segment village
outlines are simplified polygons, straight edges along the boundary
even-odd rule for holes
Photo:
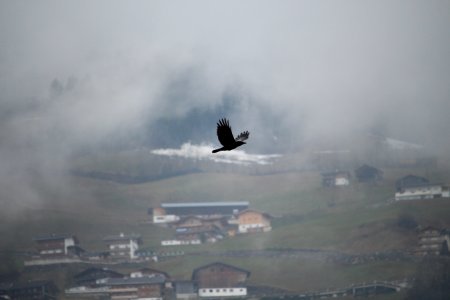
[[[395,292],[411,286],[407,279],[397,283],[383,283],[363,284],[342,288],[333,292],[316,291],[311,294],[300,295],[271,287],[256,287],[246,284],[253,271],[222,262],[219,257],[216,262],[206,264],[193,269],[191,278],[173,278],[165,271],[142,266],[149,262],[157,266],[158,262],[186,255],[183,247],[188,246],[194,247],[204,244],[213,244],[219,241],[253,233],[266,233],[272,230],[272,220],[280,217],[254,209],[249,201],[195,202],[164,203],[148,209],[149,226],[157,226],[171,229],[174,235],[161,240],[159,249],[151,249],[145,246],[145,242],[140,233],[118,233],[106,236],[102,240],[104,248],[91,251],[84,248],[75,233],[49,233],[33,238],[35,248],[24,262],[25,269],[35,269],[50,268],[65,265],[84,265],[86,269],[73,276],[74,285],[58,291],[52,281],[4,282],[0,284],[0,299],[53,299],[61,294],[74,299],[90,297],[97,299],[203,299],[235,297],[241,298],[288,297],[303,299],[319,295],[327,297]],[[318,255],[344,263],[353,264],[375,259],[400,259],[407,260],[433,256],[445,256],[449,254],[450,232],[447,228],[438,228],[425,224],[406,224],[415,228],[417,235],[416,246],[404,252],[392,254],[364,255],[348,255],[309,250],[300,250],[228,252],[222,255],[264,255],[268,257],[279,255]],[[448,185],[430,182],[427,178],[413,175],[406,175],[397,180],[393,188],[392,198],[387,200],[388,203],[399,203],[418,200],[422,201],[450,197]],[[356,181],[365,184],[381,184],[383,180],[383,172],[375,167],[364,165],[351,172],[338,170],[320,173],[323,189],[344,188]],[[114,266],[130,264],[136,269],[125,274],[114,270]]]

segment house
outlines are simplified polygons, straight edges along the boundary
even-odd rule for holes
[[[216,262],[200,267],[194,270],[192,276],[192,280],[198,287],[198,294],[200,297],[211,298],[238,297],[242,297],[247,295],[246,281],[250,275],[249,271],[220,262]]]
[[[78,239],[74,235],[62,234],[52,234],[50,235],[39,236],[32,239],[36,244],[36,248],[40,257],[45,258],[56,258],[66,256],[80,255],[81,251],[78,245],[79,243]]]
[[[45,300],[56,299],[56,295],[58,291],[55,285],[52,281],[32,281],[24,283],[15,283],[6,288],[3,289],[1,293],[8,296],[6,299],[24,300]]]
[[[239,213],[237,216],[238,231],[239,233],[262,232],[267,232],[271,230],[271,224],[270,217],[268,214],[257,211],[252,209],[248,209]]]
[[[107,268],[103,268],[91,267],[79,273],[74,276],[74,280],[78,286],[94,286],[99,283],[109,278],[120,278],[125,277],[118,272],[112,270]]]
[[[449,235],[444,230],[440,229],[430,226],[428,226],[420,231],[419,236],[418,246],[415,250],[415,254],[420,256],[433,255],[449,255]]]
[[[146,300],[150,299],[155,300],[162,300],[164,296],[164,288],[165,278],[159,275],[151,277],[120,278],[111,278],[106,280],[102,285],[109,287],[109,291],[108,291],[111,300]]]
[[[152,209],[153,223],[158,224],[164,223],[168,223],[175,222],[179,220],[179,217],[175,215],[171,214],[167,214],[165,209],[164,209],[160,207],[157,207]]]
[[[335,171],[331,172],[325,172],[321,174],[322,176],[322,185],[325,187],[346,186],[350,185],[350,180],[351,176],[350,172],[346,171]]]
[[[414,175],[408,175],[406,176],[401,178],[396,181],[396,191],[400,192],[406,188],[411,187],[418,186],[426,184],[429,184],[429,180],[425,178]]]
[[[193,245],[200,244],[204,242],[215,242],[218,240],[223,238],[224,234],[224,228],[228,226],[226,218],[219,216],[204,218],[197,216],[188,216],[180,218],[179,222],[172,223],[171,226],[176,228],[175,239],[169,240],[165,240],[160,243],[164,246],[171,245]]]
[[[363,183],[376,182],[381,181],[383,177],[383,172],[380,170],[374,167],[367,165],[363,165],[355,170],[355,177],[357,178],[358,182],[365,182]]]
[[[179,221],[172,224],[172,227],[174,227],[178,230],[187,230],[199,228],[214,228],[214,230],[223,231],[228,225],[228,218],[231,216],[225,217],[221,216],[205,218],[200,217],[196,216],[189,216],[185,217],[181,217]]]
[[[97,280],[95,285],[79,286],[71,288],[65,290],[65,294],[76,298],[77,299],[89,297],[93,298],[119,300],[163,300],[165,288],[164,289],[165,278],[162,276],[156,275],[149,277],[145,276],[141,277],[113,277]]]
[[[180,218],[190,216],[195,216],[203,218],[215,218],[219,216],[230,216],[248,208],[249,203],[245,201],[238,201],[234,202],[230,201],[231,202],[203,202],[181,203],[162,203],[161,207],[153,208],[152,212],[153,214],[153,223],[169,223],[178,221]]]
[[[412,200],[418,200],[440,198],[446,198],[450,197],[450,193],[448,187],[439,183],[434,184],[428,183],[419,184],[413,185],[411,182],[410,184],[401,186],[403,187],[395,193],[395,201]]]
[[[139,249],[139,245],[143,243],[142,242],[141,235],[137,234],[133,234],[127,235],[121,233],[118,235],[114,235],[106,237],[102,240],[107,244],[110,254],[111,258],[116,259],[134,259],[138,257],[135,252]]]

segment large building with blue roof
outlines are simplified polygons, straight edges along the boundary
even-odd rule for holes
[[[165,223],[174,222],[185,216],[197,216],[201,217],[218,216],[231,216],[249,208],[249,202],[245,201],[230,201],[228,202],[197,202],[175,203],[163,203],[157,208],[152,208],[153,220],[154,223]]]

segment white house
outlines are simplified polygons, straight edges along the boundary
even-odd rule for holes
[[[422,184],[407,186],[399,190],[395,194],[395,201],[412,200],[430,199],[437,198],[446,198],[450,197],[449,188],[441,184],[433,184],[427,183],[429,184]]]
[[[153,208],[153,223],[157,224],[166,223],[170,223],[178,221],[180,219],[178,216],[171,214],[166,214],[166,213],[165,209],[158,207],[157,208]]]
[[[112,258],[128,258],[133,259],[137,258],[136,252],[139,248],[139,246],[142,242],[140,235],[134,234],[127,235],[120,233],[119,235],[115,235],[106,237],[103,240],[107,245]]]

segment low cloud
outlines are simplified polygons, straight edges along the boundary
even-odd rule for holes
[[[220,152],[216,154],[212,154],[213,146],[208,144],[193,145],[189,142],[181,145],[180,149],[168,148],[151,150],[152,154],[173,157],[173,156],[201,160],[209,160],[214,162],[244,165],[258,164],[259,165],[266,165],[271,164],[273,160],[282,156],[278,154],[270,154],[266,155],[262,154],[249,154],[241,150],[235,150],[227,152]]]

